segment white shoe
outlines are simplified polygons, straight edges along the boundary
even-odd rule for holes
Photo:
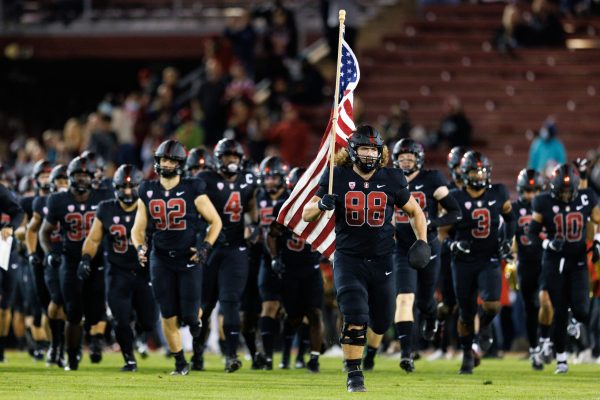
[[[564,374],[568,372],[568,366],[567,362],[558,362],[554,373],[557,374]]]
[[[554,357],[553,356],[553,343],[549,340],[551,339],[548,339],[544,340],[540,340],[541,354],[542,359],[545,364],[550,364],[552,361]]]

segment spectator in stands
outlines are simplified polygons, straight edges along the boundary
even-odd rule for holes
[[[449,96],[444,103],[444,110],[446,115],[442,120],[438,132],[438,140],[448,142],[448,146],[451,148],[457,146],[469,147],[471,145],[472,125],[463,110],[461,101],[455,96]]]
[[[229,69],[230,81],[225,90],[225,100],[228,101],[240,97],[253,98],[255,90],[255,86],[253,80],[249,79],[243,66],[238,62],[234,62]]]
[[[321,11],[324,23],[325,33],[330,50],[329,57],[336,62],[337,58],[339,29],[339,9],[346,9],[345,31],[344,39],[353,50],[358,35],[359,23],[361,16],[361,8],[358,0],[321,0]]]
[[[308,105],[317,105],[322,103],[324,96],[323,90],[325,83],[323,77],[317,68],[307,59],[303,58],[301,62],[301,75],[299,80],[293,83],[293,88],[290,95],[293,102],[297,104]]]
[[[131,92],[125,99],[122,105],[114,106],[112,114],[112,126],[117,135],[118,148],[117,152],[116,161],[117,165],[126,164],[139,164],[139,151],[135,144],[134,127],[139,114],[140,104],[140,94],[136,92]]]
[[[229,110],[229,114],[227,122],[227,130],[225,135],[227,138],[234,139],[241,143],[246,144],[248,134],[249,124],[253,115],[254,102],[250,99],[245,97],[238,97],[232,101]]]
[[[269,22],[269,27],[267,35],[267,40],[268,48],[273,55],[280,58],[294,58],[297,56],[298,46],[298,37],[297,30],[293,15],[291,11],[287,10],[280,5],[273,10],[271,18]]]
[[[289,102],[283,105],[283,117],[281,122],[276,123],[268,133],[266,138],[273,144],[278,146],[282,158],[293,166],[305,166],[307,163],[308,152],[311,146],[311,131],[310,126],[299,117],[297,107]]]
[[[208,59],[205,65],[206,75],[205,81],[202,83],[198,92],[198,104],[204,116],[203,121],[203,129],[205,133],[205,144],[210,147],[215,145],[222,137],[226,126],[227,110],[225,98],[226,81],[222,71],[222,67],[216,59]]]
[[[118,142],[117,135],[112,129],[112,115],[111,117],[112,108],[107,108],[98,113],[98,119],[97,124],[91,132],[90,140],[87,149],[96,153],[97,157],[107,162],[116,162],[116,153]]]
[[[390,109],[390,116],[385,123],[383,128],[386,144],[389,146],[394,144],[401,139],[409,137],[412,126],[409,115],[408,110],[395,103]]]
[[[71,118],[67,120],[63,129],[63,140],[59,149],[61,149],[59,159],[62,164],[68,164],[73,158],[80,154],[80,153],[83,148],[83,126],[77,118]]]
[[[558,6],[550,0],[534,0],[531,6],[531,14],[527,13],[522,13],[516,5],[510,4],[505,7],[502,19],[502,26],[498,29],[494,41],[498,49],[502,51],[509,51],[518,47],[564,47],[565,43],[566,35],[559,16]]]
[[[186,107],[180,110],[177,114],[177,120],[179,126],[175,132],[175,138],[185,146],[189,150],[198,147],[204,143],[204,133],[197,121],[194,120],[191,109]]]
[[[284,103],[289,103],[290,99],[288,77],[281,75],[273,78],[271,86],[271,91],[268,99],[267,104],[269,111],[272,120],[280,120],[282,117],[282,111]]]
[[[533,140],[529,152],[528,168],[532,168],[549,177],[556,165],[566,163],[567,159],[566,151],[563,144],[557,136],[557,130],[555,122],[552,117],[548,117],[538,132],[538,137]]]
[[[231,11],[231,15],[227,17],[225,22],[226,26],[224,36],[230,41],[234,55],[242,64],[246,70],[248,76],[254,77],[254,50],[256,42],[256,34],[252,26],[250,17],[247,11],[242,9],[236,9]]]
[[[47,130],[42,133],[43,146],[46,151],[46,159],[54,164],[58,164],[59,152],[60,152],[59,147],[61,143],[61,135],[60,131],[51,130]]]

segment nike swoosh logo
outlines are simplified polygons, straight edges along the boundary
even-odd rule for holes
[[[245,184],[242,184],[241,183],[240,188],[243,189],[249,185]]]
[[[438,255],[432,255],[430,258],[430,260],[434,260],[437,256]]]
[[[494,205],[496,203],[495,199],[494,201],[489,201],[488,204],[490,206]]]
[[[181,192],[176,192],[176,196],[180,196],[184,194],[186,192],[183,191]]]
[[[424,185],[416,185],[415,188],[417,190],[421,190],[419,189],[423,188]]]
[[[385,274],[387,276],[393,273],[391,272],[393,271],[386,271]]]
[[[576,206],[576,210],[578,211],[582,209],[584,206],[582,205],[580,206]]]
[[[400,340],[408,335],[399,335],[398,338]]]
[[[188,268],[192,268],[196,266],[196,264],[186,264],[187,269]]]
[[[376,184],[377,188],[381,188],[387,185],[384,184],[382,185],[377,184],[377,186]]]
[[[315,264],[314,269],[319,269],[320,267],[320,265],[316,265]]]

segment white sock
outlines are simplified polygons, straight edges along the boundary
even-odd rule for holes
[[[556,354],[556,358],[558,363],[566,363],[567,361],[567,356],[566,352],[561,352],[563,353],[558,353]]]

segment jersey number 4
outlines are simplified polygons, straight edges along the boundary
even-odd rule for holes
[[[185,218],[186,212],[186,203],[184,199],[180,198],[171,198],[166,203],[164,199],[154,199],[149,202],[149,210],[150,214],[155,221],[155,228],[158,230],[186,230],[186,224]]]
[[[348,191],[345,196],[346,219],[347,225],[358,227],[364,225],[365,221],[369,226],[376,227],[382,227],[385,221],[385,211],[387,203],[387,195],[382,192],[371,192],[367,195],[361,191]]]
[[[241,202],[241,196],[239,191],[232,191],[225,205],[223,210],[224,214],[228,214],[231,222],[238,222],[241,220],[241,216],[243,211],[243,208]]]

